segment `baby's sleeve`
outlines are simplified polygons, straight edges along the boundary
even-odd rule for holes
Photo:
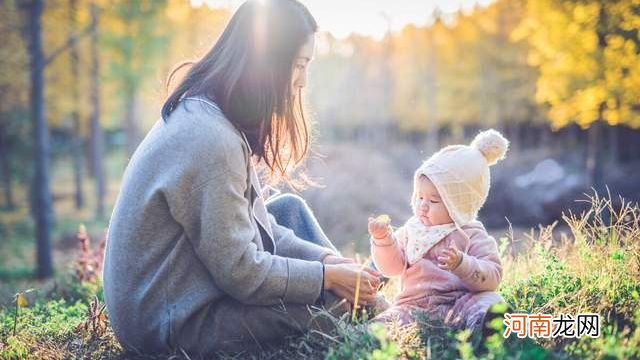
[[[406,232],[403,226],[393,233],[393,241],[388,243],[382,243],[378,240],[371,238],[371,254],[376,267],[383,275],[388,277],[395,276],[402,274],[406,266],[406,257],[404,251],[404,245],[406,242]]]
[[[460,278],[468,289],[473,292],[488,291],[495,291],[498,287],[502,278],[502,267],[496,241],[484,231],[478,231],[471,234],[468,252],[463,254],[462,262],[452,272]]]

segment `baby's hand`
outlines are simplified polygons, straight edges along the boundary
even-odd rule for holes
[[[462,260],[462,252],[458,250],[455,246],[450,246],[450,247],[442,251],[438,258],[438,267],[442,269],[451,271],[458,267]]]
[[[377,239],[385,239],[391,234],[391,230],[390,221],[389,217],[385,215],[381,215],[376,218],[369,217],[368,222],[368,230],[372,238]]]

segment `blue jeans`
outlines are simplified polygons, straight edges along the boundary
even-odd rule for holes
[[[332,250],[336,255],[340,255],[340,253],[327,237],[321,228],[316,218],[304,199],[299,196],[291,194],[282,194],[270,198],[265,204],[268,212],[274,216],[277,223],[292,230],[299,238]]]
[[[277,223],[293,230],[298,237],[313,243],[333,250],[336,255],[340,256],[340,253],[327,237],[321,228],[316,218],[304,199],[299,196],[291,194],[282,194],[270,198],[265,204],[268,212],[275,216]],[[367,265],[371,268],[377,270],[375,264],[372,259]],[[388,282],[389,278],[383,277],[383,282]]]

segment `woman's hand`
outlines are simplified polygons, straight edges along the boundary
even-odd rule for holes
[[[373,239],[377,239],[379,240],[386,239],[390,236],[392,232],[388,216],[383,215],[376,218],[368,217],[368,230],[370,234]]]
[[[438,261],[438,267],[442,269],[451,271],[458,267],[462,260],[462,252],[454,246],[450,246],[450,247],[444,250],[440,254],[437,259]]]
[[[371,304],[375,302],[377,290],[380,284],[380,278],[382,275],[373,269],[354,263],[343,263],[341,264],[325,264],[325,277],[324,288],[333,292],[340,298],[346,299],[352,303],[355,301],[355,294],[358,281],[360,281],[358,301],[358,305],[364,305]]]
[[[322,259],[322,263],[326,265],[339,264],[344,264],[355,263],[355,260],[352,259],[329,254]]]

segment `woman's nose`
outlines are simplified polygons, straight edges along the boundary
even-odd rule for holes
[[[305,87],[307,82],[307,75],[306,71],[301,71],[301,72],[296,80],[295,84],[297,89],[300,89]]]

